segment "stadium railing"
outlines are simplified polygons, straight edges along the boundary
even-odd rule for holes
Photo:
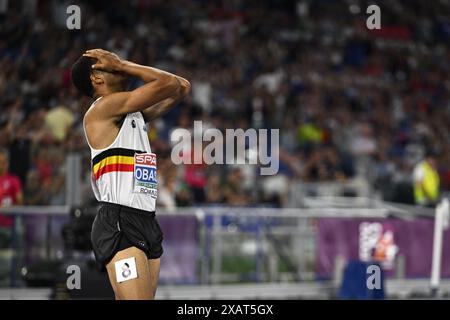
[[[434,218],[434,210],[411,206],[387,203],[377,200],[360,197],[351,198],[341,197],[305,197],[303,203],[308,207],[279,209],[273,208],[195,207],[170,210],[162,208],[158,209],[158,215],[162,225],[174,230],[168,232],[165,241],[167,246],[166,253],[167,265],[173,265],[164,271],[164,262],[161,270],[162,286],[159,294],[164,297],[174,298],[182,295],[183,289],[177,294],[171,288],[181,286],[187,290],[196,290],[198,297],[210,295],[220,296],[219,292],[226,296],[225,283],[230,290],[237,285],[248,285],[247,296],[271,297],[256,288],[278,288],[288,296],[299,296],[321,297],[330,296],[339,284],[339,273],[343,270],[337,258],[330,280],[317,282],[315,259],[316,220],[324,218],[369,219],[385,219],[391,217],[405,219]],[[23,288],[25,284],[22,279],[24,262],[35,259],[63,259],[65,249],[61,233],[62,226],[70,220],[70,212],[74,209],[68,206],[37,206],[35,207],[23,207],[1,208],[0,213],[14,217],[14,221],[11,236],[11,248],[7,280],[1,283],[3,287],[12,287]],[[397,272],[395,277],[387,285],[389,291],[400,295],[430,284],[427,279],[403,282],[404,272]],[[180,235],[187,224],[185,219],[181,224],[169,225],[185,217],[197,222],[194,234],[190,235],[193,241],[187,243],[197,248],[179,249],[188,252],[184,256],[173,249],[183,242],[177,242],[176,235]],[[179,259],[188,259],[187,254],[191,255],[190,265]],[[402,259],[398,259],[398,268],[402,268]],[[185,269],[191,269],[191,273],[186,274]],[[441,285],[450,286],[445,280]]]

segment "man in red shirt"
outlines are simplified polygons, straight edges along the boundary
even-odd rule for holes
[[[23,202],[23,196],[21,182],[17,176],[8,172],[9,164],[9,158],[7,150],[0,148],[0,207],[8,207],[14,205],[21,205]],[[12,222],[11,218],[0,214],[0,227],[7,227],[11,226]]]

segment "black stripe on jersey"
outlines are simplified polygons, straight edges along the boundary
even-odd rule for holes
[[[145,153],[145,151],[136,150],[123,148],[112,148],[107,150],[106,150],[95,156],[92,160],[92,166],[94,166],[101,161],[106,158],[110,156],[133,156],[137,153]]]

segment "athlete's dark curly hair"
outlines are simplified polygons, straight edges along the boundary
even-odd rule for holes
[[[77,89],[86,96],[93,97],[94,93],[94,88],[91,82],[90,77],[92,70],[92,65],[96,64],[96,59],[88,57],[82,56],[73,64],[71,72],[71,76],[72,82]]]

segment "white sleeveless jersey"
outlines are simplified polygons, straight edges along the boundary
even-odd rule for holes
[[[86,139],[91,150],[91,179],[93,191],[97,200],[107,202],[114,203],[146,211],[155,211],[156,199],[157,196],[156,155],[152,153],[147,133],[147,126],[141,112],[134,112],[126,115],[116,138],[110,146],[104,149],[93,149],[89,142],[85,131]],[[91,105],[92,108],[100,98]]]

